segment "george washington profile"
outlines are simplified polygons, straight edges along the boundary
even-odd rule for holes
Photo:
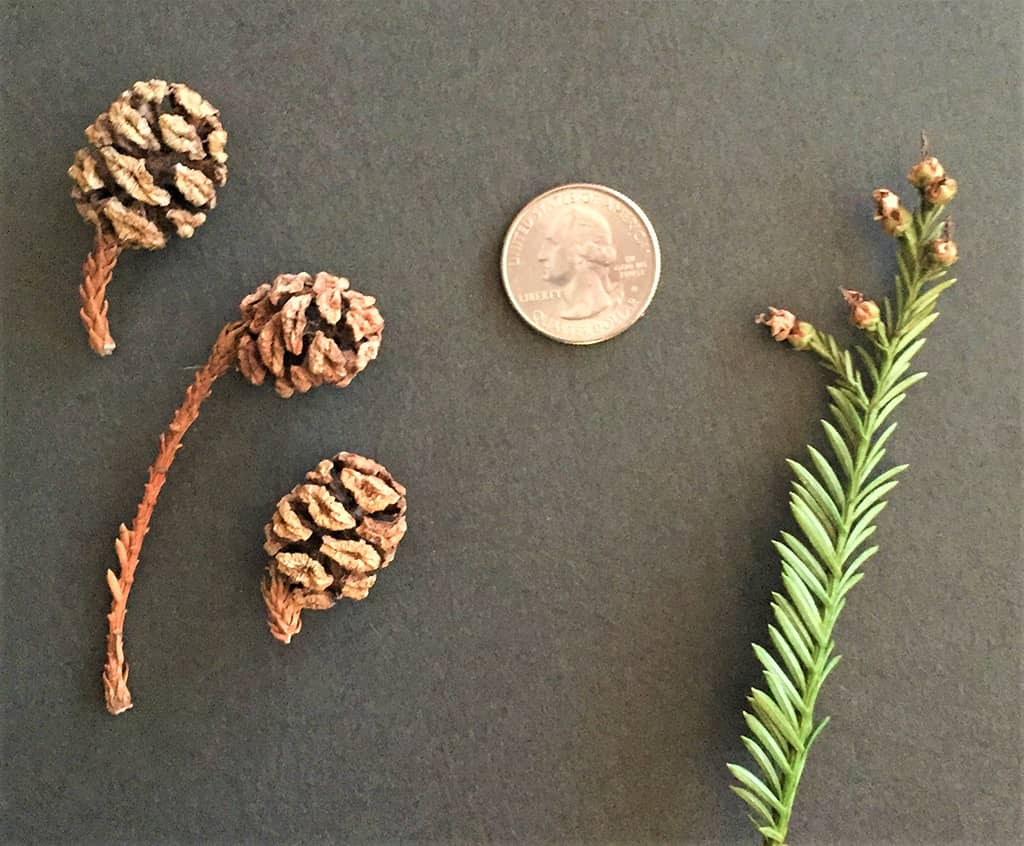
[[[621,292],[617,283],[612,281],[610,267],[617,258],[611,228],[605,217],[595,209],[574,204],[554,217],[547,230],[538,256],[544,280],[559,288],[563,307],[560,317],[564,319],[582,319],[595,317],[621,301]]]

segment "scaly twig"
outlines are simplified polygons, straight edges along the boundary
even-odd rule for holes
[[[238,343],[244,324],[238,320],[224,327],[212,349],[208,361],[196,374],[185,394],[184,401],[175,413],[165,433],[160,436],[158,454],[149,469],[149,476],[131,528],[121,523],[115,545],[119,566],[119,575],[108,569],[106,576],[112,599],[108,620],[107,653],[103,676],[106,704],[109,712],[116,715],[132,707],[132,699],[127,683],[129,669],[124,654],[123,633],[127,602],[135,576],[143,543],[161,489],[185,434],[198,417],[201,404],[210,395],[213,383],[235,365]]]
[[[267,610],[268,625],[273,637],[285,644],[289,644],[294,636],[300,632],[302,627],[301,616],[302,608],[293,601],[289,583],[278,575],[268,575],[261,583],[261,590]]]
[[[113,271],[123,247],[112,235],[104,234],[101,228],[97,230],[94,246],[83,265],[83,283],[79,286],[80,316],[87,333],[89,345],[98,355],[105,356],[113,352],[116,345],[110,333],[107,316],[109,304],[106,298],[106,290],[111,280]]]

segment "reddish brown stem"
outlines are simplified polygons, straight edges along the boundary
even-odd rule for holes
[[[113,271],[122,248],[114,238],[98,229],[94,247],[83,265],[83,281],[79,288],[79,295],[81,304],[80,315],[82,322],[86,329],[90,346],[96,353],[103,356],[109,355],[115,348],[115,343],[110,333],[107,315],[109,304],[105,297],[105,291],[111,280]]]
[[[154,508],[172,462],[188,429],[197,418],[201,404],[210,394],[214,381],[233,367],[236,361],[238,340],[243,324],[236,322],[226,325],[212,348],[208,361],[196,374],[193,382],[186,391],[183,403],[176,411],[165,433],[160,436],[158,454],[149,469],[149,476],[131,528],[121,524],[115,546],[120,567],[118,576],[108,569],[107,582],[112,596],[111,609],[108,615],[107,653],[103,679],[107,710],[116,715],[132,707],[131,695],[127,685],[128,667],[124,655],[123,632],[127,601],[134,579],[144,538],[148,530]]]
[[[267,620],[272,636],[285,644],[289,644],[293,636],[301,630],[301,616],[302,608],[291,601],[291,592],[286,582],[269,572],[261,584],[261,589],[267,609]]]

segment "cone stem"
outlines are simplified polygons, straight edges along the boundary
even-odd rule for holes
[[[107,709],[111,714],[118,714],[132,707],[131,695],[127,685],[128,667],[124,655],[123,632],[127,602],[138,564],[142,546],[161,489],[184,436],[198,416],[201,404],[210,394],[214,381],[233,367],[236,361],[238,340],[243,326],[242,322],[233,322],[224,327],[212,349],[208,361],[196,374],[165,432],[160,436],[158,454],[149,469],[149,476],[131,528],[121,524],[115,547],[120,566],[118,576],[108,569],[107,580],[112,598],[108,620],[107,653],[103,679]]]
[[[289,644],[293,636],[301,630],[301,616],[302,608],[294,603],[291,598],[291,593],[286,582],[272,572],[268,572],[261,584],[261,589],[267,610],[267,621],[272,636],[284,644]]]
[[[93,249],[83,265],[83,281],[79,288],[80,307],[80,316],[87,333],[90,347],[101,356],[109,355],[114,349],[116,345],[110,333],[107,315],[109,303],[104,296],[122,248],[113,236],[104,233],[98,229]]]

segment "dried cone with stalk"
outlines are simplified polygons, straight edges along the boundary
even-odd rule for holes
[[[84,278],[79,290],[81,304],[80,315],[93,351],[108,356],[116,347],[109,330],[105,292],[121,250],[128,248],[157,250],[163,248],[173,235],[190,239],[216,204],[216,188],[225,184],[227,177],[226,134],[216,108],[185,84],[153,80],[137,82],[120,96],[84,131],[90,145],[78,150],[68,172],[74,183],[71,195],[81,216],[96,228],[95,246],[83,266]]]
[[[373,298],[350,289],[348,280],[327,273],[311,274],[283,274],[246,297],[241,304],[242,319],[228,324],[221,332],[204,367],[200,368],[160,442],[138,510],[130,528],[122,524],[115,545],[120,568],[117,574],[108,569],[107,580],[113,598],[108,616],[107,656],[103,676],[107,709],[115,715],[133,706],[127,683],[128,667],[124,656],[123,631],[127,601],[135,575],[142,546],[160,490],[184,436],[198,416],[200,405],[209,395],[215,380],[236,366],[249,381],[257,385],[272,377],[278,393],[286,397],[323,383],[344,387],[377,355],[384,323]]]
[[[273,636],[286,644],[301,630],[301,611],[330,609],[339,598],[363,600],[376,580],[378,571],[389,565],[406,530],[406,491],[381,464],[357,454],[344,452],[323,461],[279,501],[270,523],[265,526],[265,550],[271,557],[262,590],[268,612],[268,623]]]

